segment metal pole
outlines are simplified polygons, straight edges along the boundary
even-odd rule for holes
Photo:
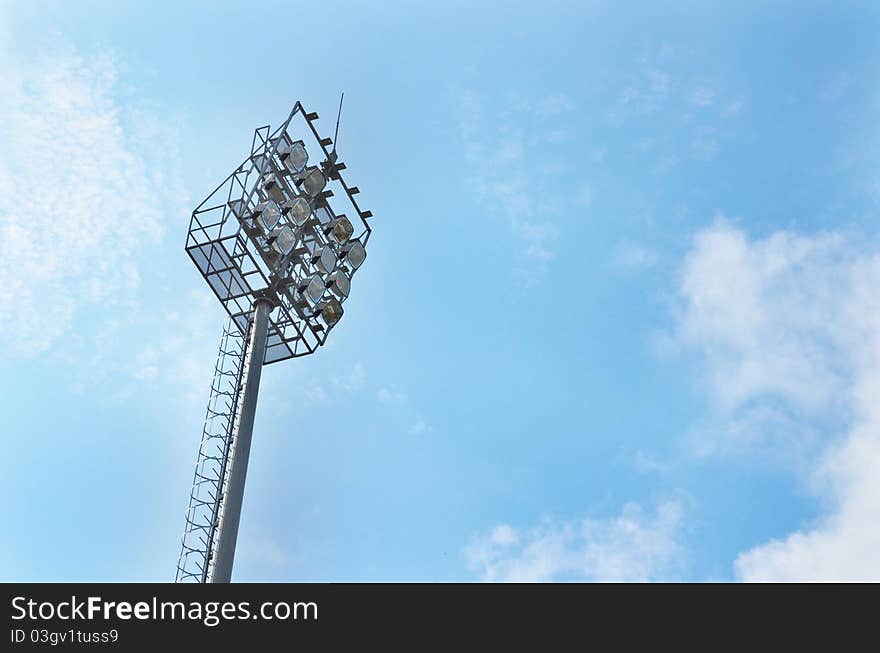
[[[258,296],[254,301],[253,321],[249,346],[249,358],[242,391],[241,410],[233,445],[234,449],[223,506],[222,521],[219,534],[211,583],[230,583],[234,557],[251,442],[260,380],[267,339],[269,315],[272,307],[272,301]]]

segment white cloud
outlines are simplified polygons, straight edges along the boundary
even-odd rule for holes
[[[68,332],[75,317],[93,307],[102,309],[129,301],[139,285],[138,253],[162,237],[164,190],[156,185],[137,144],[139,134],[125,127],[128,115],[117,99],[117,74],[113,60],[105,56],[84,57],[69,51],[22,64],[0,53],[4,73],[0,85],[0,243],[0,345],[19,355],[32,355],[45,351]]]
[[[377,393],[377,398],[379,402],[388,405],[396,405],[405,402],[407,398],[406,394],[400,390],[394,387],[381,387]]]
[[[580,581],[646,581],[666,578],[675,571],[679,562],[682,507],[678,500],[660,504],[654,514],[647,513],[637,504],[627,504],[619,516],[603,520],[586,519],[578,523],[546,524],[523,533],[506,524],[498,525],[487,535],[475,537],[464,550],[470,569],[488,581],[528,582],[569,580]]]
[[[618,247],[614,259],[615,264],[621,268],[633,270],[638,269],[644,269],[652,267],[657,263],[658,258],[656,253],[637,244],[629,242],[625,242]]]
[[[825,513],[797,531],[742,553],[735,562],[737,574],[745,580],[880,580],[880,485],[876,481],[880,463],[880,299],[880,251],[832,233],[807,236],[781,231],[762,239],[752,239],[727,221],[720,220],[697,234],[685,264],[681,290],[684,306],[679,322],[678,341],[698,352],[704,369],[704,383],[713,407],[712,423],[700,430],[705,448],[749,451],[758,446],[779,446],[798,453],[810,488],[819,496]]]
[[[726,409],[740,408],[756,397],[779,396],[794,402],[800,409],[823,408],[842,392],[840,318],[833,313],[842,299],[840,292],[848,277],[841,238],[832,234],[807,237],[780,231],[763,240],[749,241],[745,233],[720,217],[713,225],[697,234],[684,266],[681,291],[685,304],[678,326],[680,342],[700,350],[706,360],[706,375],[715,399]]]
[[[417,435],[425,433],[431,430],[430,426],[426,422],[424,419],[419,419],[409,428],[408,433],[413,435]]]

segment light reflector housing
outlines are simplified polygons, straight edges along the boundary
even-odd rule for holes
[[[302,291],[307,301],[311,304],[317,304],[323,296],[325,289],[325,283],[319,275],[313,275],[309,280]]]
[[[287,214],[295,225],[302,226],[308,219],[311,215],[311,207],[307,199],[303,196],[299,196],[294,199],[286,203],[285,207]]]
[[[360,240],[354,240],[348,242],[342,249],[342,258],[346,265],[350,266],[354,270],[358,269],[363,263],[366,257],[365,249]]]
[[[306,176],[303,181],[303,187],[306,193],[311,197],[316,197],[323,190],[326,185],[326,179],[321,171],[317,168],[313,168]]]
[[[254,212],[263,228],[267,233],[271,232],[277,225],[281,216],[281,211],[279,205],[273,199],[259,204],[256,208]]]
[[[334,326],[342,316],[343,312],[343,309],[339,301],[334,298],[330,298],[319,305],[318,309],[322,318],[323,318],[328,327]]]
[[[341,216],[330,222],[325,231],[325,233],[332,236],[335,241],[340,244],[346,243],[354,233],[354,228],[346,216]]]
[[[301,172],[305,167],[308,161],[308,154],[302,141],[296,141],[282,153],[282,158],[284,163],[288,169],[295,173]]]
[[[328,278],[328,282],[327,286],[331,291],[340,301],[345,299],[348,297],[350,290],[350,278],[341,270],[335,270]]]
[[[265,192],[272,198],[279,203],[285,201],[285,195],[280,182],[273,173],[266,173],[262,179],[262,186]]]
[[[296,242],[296,237],[294,231],[288,226],[284,226],[275,234],[275,238],[272,245],[278,252],[285,256],[287,256],[292,250]]]
[[[329,274],[336,265],[337,259],[336,255],[331,246],[323,246],[314,253],[312,257],[312,262],[316,269],[323,274]]]

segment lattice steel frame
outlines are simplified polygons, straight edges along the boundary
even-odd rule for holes
[[[193,211],[186,243],[186,251],[242,333],[246,331],[253,300],[260,296],[270,297],[274,305],[270,320],[269,335],[264,364],[312,353],[325,342],[332,325],[328,325],[296,299],[292,285],[284,283],[254,236],[251,214],[256,204],[269,198],[258,182],[264,175],[271,172],[284,186],[286,197],[295,197],[294,175],[279,160],[279,145],[304,140],[308,151],[324,154],[319,166],[327,179],[327,185],[317,198],[312,228],[342,216],[347,217],[355,228],[352,240],[359,240],[365,249],[371,232],[368,220],[373,213],[361,210],[357,202],[358,187],[348,185],[340,173],[347,168],[328,148],[333,140],[320,137],[314,124],[318,119],[318,113],[308,113],[298,101],[284,123],[272,133],[268,125],[255,130],[249,157]],[[309,265],[306,260],[312,246],[323,243],[320,227],[300,232],[288,278],[300,279],[309,274]],[[302,128],[294,129],[294,120],[302,121]],[[355,211],[351,216],[344,213],[349,207]],[[356,270],[350,268],[347,275],[352,278]]]

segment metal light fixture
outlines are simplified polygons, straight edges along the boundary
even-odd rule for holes
[[[285,148],[281,154],[281,158],[285,165],[291,172],[300,173],[305,167],[308,161],[308,153],[302,141],[296,141],[290,146]]]
[[[328,327],[334,326],[341,318],[343,314],[343,309],[339,301],[333,298],[330,298],[319,305],[318,309],[321,316],[324,320]]]
[[[273,173],[267,173],[262,180],[262,186],[264,191],[274,200],[279,203],[283,203],[285,200],[285,195],[280,181]]]
[[[259,204],[254,212],[266,233],[271,232],[277,225],[281,216],[281,210],[277,202],[273,200],[269,200]]]
[[[303,287],[301,291],[309,303],[313,305],[318,303],[323,296],[326,286],[322,278],[318,275],[313,275]]]
[[[326,185],[327,181],[322,172],[316,167],[311,170],[305,177],[302,184],[305,191],[310,197],[315,197],[323,190]]]
[[[359,269],[366,257],[366,253],[365,249],[359,240],[352,240],[345,244],[341,249],[341,260],[353,270]]]
[[[272,245],[278,252],[284,256],[287,256],[292,250],[296,242],[296,236],[293,230],[288,226],[283,226],[274,237]]]
[[[296,198],[285,203],[285,209],[292,222],[297,226],[302,226],[308,219],[311,215],[312,211],[311,206],[306,198],[302,196],[297,196]]]
[[[350,290],[350,278],[341,270],[335,270],[328,278],[327,287],[334,293],[341,302],[348,297]]]
[[[353,226],[346,216],[340,216],[329,223],[325,228],[325,234],[331,235],[336,242],[340,244],[345,244],[353,234],[354,231]]]
[[[332,247],[327,244],[316,251],[313,255],[311,260],[313,266],[323,274],[329,274],[333,269],[337,262],[337,257]]]

